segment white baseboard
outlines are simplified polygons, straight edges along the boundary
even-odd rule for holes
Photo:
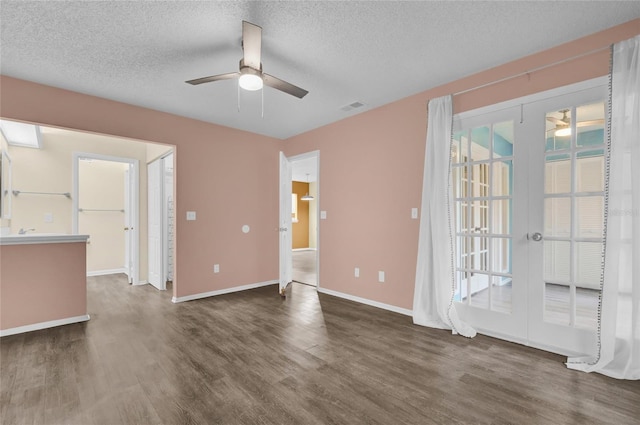
[[[45,329],[64,325],[82,322],[90,320],[89,314],[85,315],[50,321],[37,323],[3,330],[0,330],[0,337],[23,333],[33,331]]]
[[[93,271],[87,271],[87,276],[89,277],[94,276],[98,276],[114,274],[126,273],[126,269],[124,268],[121,268],[117,269],[109,269]]]
[[[268,281],[251,284],[235,287],[227,288],[219,290],[196,294],[179,297],[173,297],[171,302],[176,303],[188,301],[210,297],[220,295],[252,289],[275,284],[278,284],[278,280],[271,280],[273,281]]]
[[[317,290],[318,292],[334,296],[363,304],[390,311],[394,312],[408,316],[412,316],[412,310],[406,309],[391,305],[367,299],[356,296],[335,291],[324,288],[319,287]]]

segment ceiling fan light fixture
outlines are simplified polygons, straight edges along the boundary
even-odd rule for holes
[[[239,83],[240,87],[244,89],[244,90],[253,91],[259,90],[263,88],[263,82],[262,78],[258,75],[250,73],[243,73],[239,78]]]
[[[565,127],[563,128],[557,129],[554,134],[557,137],[566,137],[571,135],[571,127]]]

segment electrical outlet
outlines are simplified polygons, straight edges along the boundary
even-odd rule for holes
[[[213,269],[214,273],[219,273],[220,271],[220,269],[219,264],[214,264],[214,265]]]
[[[354,274],[354,275],[356,278],[360,277],[360,271],[359,267],[355,267]]]
[[[47,223],[53,223],[54,219],[53,217],[53,213],[45,213],[44,216],[44,222]]]
[[[381,283],[385,282],[385,272],[383,271],[379,271],[378,274],[378,281]]]
[[[195,221],[196,219],[196,212],[194,211],[187,211],[186,216],[186,220],[191,221]]]
[[[411,218],[413,219],[417,219],[418,217],[418,208],[412,208],[411,211]]]

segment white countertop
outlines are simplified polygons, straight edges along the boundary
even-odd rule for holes
[[[23,235],[14,235],[0,236],[0,245],[13,245],[36,244],[59,243],[68,243],[81,242],[86,243],[90,235],[73,235],[67,234],[45,233],[28,233]]]

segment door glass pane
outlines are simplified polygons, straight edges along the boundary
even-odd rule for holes
[[[571,232],[571,197],[562,197],[560,198],[548,198],[544,200],[544,236],[563,237],[569,237]]]
[[[468,135],[469,156],[465,159],[461,158],[455,159],[452,175],[454,193],[456,197],[457,266],[456,299],[478,308],[495,310],[492,306],[495,300],[498,312],[511,312],[511,255],[512,243],[509,237],[494,238],[490,233],[507,236],[511,234],[512,218],[513,167],[514,139],[514,125],[512,120],[483,126],[459,132],[454,135],[454,154],[459,151],[463,157]],[[494,285],[498,290],[496,297],[491,295]],[[499,273],[504,276],[495,276],[494,273]]]
[[[571,158],[569,154],[559,154],[555,155],[546,155],[545,172],[545,193],[548,194],[569,193],[571,190]]]
[[[472,169],[471,182],[471,189],[470,196],[475,197],[486,197],[490,195],[488,190],[489,184],[489,164],[483,163],[485,164],[473,164],[471,168]]]
[[[471,160],[474,161],[486,160],[489,159],[490,145],[490,130],[488,126],[481,126],[471,130]]]
[[[463,163],[467,161],[468,157],[468,141],[467,132],[465,131],[463,132],[459,132],[454,134],[452,138],[452,163]]]
[[[604,102],[557,110],[546,114],[547,131],[546,135],[544,221],[543,263],[544,279],[544,320],[554,323],[593,329],[597,318],[598,289],[601,273],[601,260],[603,224],[604,186],[604,142],[605,138],[604,115]],[[574,117],[576,121],[572,129],[571,121]]]
[[[493,154],[494,158],[507,157],[513,156],[513,148],[514,138],[513,121],[506,121],[508,122],[497,123],[493,125]]]
[[[480,308],[488,309],[489,305],[489,276],[486,274],[478,273],[474,273],[470,280],[471,286],[471,291],[470,304]]]
[[[452,184],[453,188],[453,193],[455,198],[460,198],[466,195],[466,191],[464,185],[468,184],[467,183],[466,176],[467,165],[461,166],[454,166],[452,169],[452,174],[453,180]]]
[[[484,237],[470,237],[469,257],[470,269],[478,271],[488,271],[488,238]]]
[[[576,142],[578,147],[595,146],[604,144],[604,133],[605,115],[604,102],[580,106],[576,108],[576,126],[577,138]]]
[[[602,263],[602,243],[598,242],[576,242],[577,272],[577,276],[576,278],[577,284],[586,284],[593,287],[599,285],[601,275]]]
[[[567,108],[551,112],[546,114],[546,142],[545,151],[554,151],[568,149],[571,147],[571,120],[572,118],[571,109]]]
[[[505,199],[503,200],[492,201],[492,209],[491,213],[492,219],[492,227],[491,232],[494,234],[511,234],[511,215],[512,217],[511,206],[512,202],[511,199]]]
[[[571,277],[570,272],[571,268],[570,255],[570,241],[552,241],[544,240],[544,280],[547,282],[552,282],[556,283],[561,282],[569,282]]]
[[[597,327],[597,323],[599,299],[600,290],[581,288],[577,287],[576,290],[576,326],[595,330]]]
[[[503,313],[511,313],[512,309],[512,302],[511,298],[512,288],[512,278],[503,276],[492,276],[491,301],[491,310]]]
[[[604,218],[603,213],[603,208],[604,196],[589,196],[587,197],[576,197],[577,236],[583,238],[601,238],[603,235],[603,222]]]
[[[456,283],[456,289],[455,300],[466,303],[468,301],[467,296],[468,298],[469,273],[463,271],[456,274],[457,278]]]
[[[604,190],[604,150],[596,150],[594,151],[579,152],[576,161],[577,173],[576,180],[577,178],[576,185],[577,192],[600,192]]]
[[[544,321],[565,325],[570,325],[570,290],[569,286],[547,283],[545,284],[544,305]]]
[[[492,264],[491,271],[496,273],[507,274],[512,274],[511,247],[511,238],[492,238],[492,249],[491,262]]]
[[[488,201],[484,200],[477,200],[471,202],[471,231],[474,233],[488,233]]]
[[[499,161],[492,163],[492,196],[511,196],[513,188],[513,169],[512,160],[506,161]]]

